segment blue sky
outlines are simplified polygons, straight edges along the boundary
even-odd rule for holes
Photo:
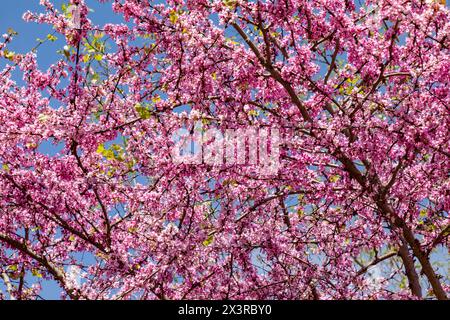
[[[16,0],[12,1],[2,1],[2,9],[0,12],[0,34],[6,33],[8,28],[12,28],[19,33],[9,48],[14,51],[19,52],[27,52],[37,44],[37,38],[45,39],[48,34],[53,32],[52,28],[47,25],[32,23],[27,23],[22,20],[22,14],[28,10],[35,12],[43,12],[42,8],[39,4],[39,0]],[[112,13],[111,8],[111,3],[100,4],[98,0],[87,0],[86,3],[93,11],[88,15],[94,24],[100,24],[108,22],[122,22],[119,16]],[[38,53],[38,61],[41,68],[45,68],[55,61],[57,55],[56,51],[62,48],[64,45],[63,39],[60,39],[54,43],[48,42],[39,48]],[[53,0],[53,2],[59,10],[62,4],[68,2],[61,0]]]

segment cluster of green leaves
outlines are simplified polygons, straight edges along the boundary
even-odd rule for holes
[[[111,160],[124,161],[125,157],[125,151],[123,147],[121,145],[117,144],[112,144],[110,149],[106,148],[104,144],[100,144],[97,149],[97,153],[98,153],[104,156],[107,160]]]
[[[83,57],[83,62],[87,63],[91,61],[93,59],[98,62],[102,61],[104,56],[106,47],[106,43],[103,39],[105,35],[104,33],[94,33],[90,38],[85,40],[84,45],[84,49],[85,53]]]
[[[152,114],[152,110],[150,104],[146,103],[142,104],[143,103],[138,103],[135,105],[135,109],[141,119],[145,120],[150,118]]]

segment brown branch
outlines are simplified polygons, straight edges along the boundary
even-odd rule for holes
[[[336,59],[340,48],[339,41],[340,40],[337,40],[335,45],[335,49],[333,53],[331,63],[330,63],[328,71],[324,79],[324,83],[327,84],[328,80],[336,66]]]
[[[417,272],[414,265],[414,259],[410,256],[407,245],[404,239],[402,239],[402,244],[399,249],[399,255],[402,259],[405,268],[405,272],[408,279],[409,286],[412,293],[419,298],[423,297],[422,296],[422,290]]]
[[[283,86],[291,98],[293,102],[299,110],[304,120],[308,122],[312,122],[312,119],[305,107],[298,97],[291,85],[286,81],[282,77],[280,73],[271,65],[269,61],[265,61],[262,55],[256,46],[238,24],[233,21],[231,24],[250,48],[253,52],[259,61],[266,70],[270,73],[273,78]]]
[[[12,238],[5,234],[0,233],[0,241],[4,242],[13,248],[14,248],[29,256],[41,265],[53,276],[55,280],[59,282],[61,286],[73,300],[79,300],[80,294],[76,292],[76,290],[68,287],[66,283],[65,275],[61,269],[55,266],[52,262],[48,261],[45,257],[40,255],[31,249],[24,243],[18,240]]]
[[[381,262],[397,255],[399,253],[395,252],[390,252],[380,257],[377,257],[371,262],[367,265],[363,267],[359,270],[358,271],[356,275],[359,276],[365,273],[371,267],[376,265]]]

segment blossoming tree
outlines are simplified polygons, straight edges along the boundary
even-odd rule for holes
[[[0,57],[6,64],[0,74],[0,250],[1,298],[34,299],[50,279],[60,284],[62,298],[81,299],[397,299],[428,298],[447,299],[450,284],[448,278],[448,250],[450,195],[449,190],[450,14],[443,1],[413,0],[350,1],[346,0],[179,0],[157,1],[122,0],[104,1],[124,23],[95,25],[84,0],[72,0],[61,8],[42,0],[43,13],[26,12],[23,19],[55,28],[46,41],[65,38],[58,57],[46,71],[37,66],[38,49],[18,54],[8,49],[16,34],[10,29],[0,45]],[[173,134],[180,128],[196,131],[195,123],[218,130],[262,127],[281,130],[279,168],[274,174],[261,174],[254,165],[173,162]],[[48,141],[64,147],[50,156],[39,147]]]

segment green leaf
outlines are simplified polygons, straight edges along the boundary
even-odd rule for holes
[[[104,37],[105,35],[105,33],[101,32],[97,32],[99,33],[94,34],[94,39],[98,40]]]
[[[135,106],[135,109],[138,113],[141,118],[145,120],[150,118],[152,113],[151,112],[149,109],[143,106],[142,105],[141,103],[137,103]]]
[[[340,177],[339,175],[334,175],[330,177],[330,181],[334,183],[338,181],[339,181]]]
[[[407,282],[405,281],[407,281],[406,277],[403,277],[399,285],[399,288],[402,289],[406,288],[407,286]]]
[[[156,103],[160,101],[161,101],[161,97],[158,95],[157,95],[152,98],[152,102]]]
[[[137,229],[136,227],[129,227],[128,230],[128,232],[132,233],[136,233]]]
[[[92,76],[91,81],[92,84],[96,84],[100,79],[100,75],[98,73],[94,73]]]
[[[49,116],[43,113],[39,114],[37,118],[39,122],[46,122],[49,118]]]
[[[7,50],[6,48],[4,51],[4,54],[5,58],[11,61],[13,61],[13,60],[15,56],[15,52]]]
[[[178,20],[178,15],[176,11],[174,10],[172,10],[169,15],[169,19],[172,24],[175,24]]]
[[[449,236],[450,234],[450,228],[447,227],[444,231],[443,233],[443,237],[445,238]]]
[[[8,268],[10,271],[14,271],[13,272],[18,270],[18,265],[12,265],[8,266]]]
[[[52,34],[48,34],[46,37],[48,40],[53,42],[57,40],[58,38]]]
[[[14,30],[14,29],[10,27],[10,28],[7,29],[7,34],[12,35],[10,36],[18,35],[18,32]]]
[[[102,155],[108,160],[114,160],[123,161],[124,159],[124,152],[121,146],[116,144],[112,145],[110,149],[105,149],[104,145],[100,144],[98,147],[96,152]]]
[[[214,236],[213,235],[209,235],[207,238],[207,239],[204,240],[202,244],[205,246],[208,246],[212,244],[214,240]]]
[[[421,209],[419,212],[419,217],[420,217],[422,218],[427,217],[428,213],[427,209]]]
[[[124,154],[125,154],[124,150],[122,146],[118,144],[114,144],[110,147],[113,149],[114,158],[119,161],[124,161]]]
[[[102,61],[103,57],[103,55],[101,54],[96,54],[94,57],[95,60],[98,61]]]
[[[104,154],[103,153],[105,150],[103,143],[102,145],[101,143],[98,147],[96,152],[100,154]]]
[[[230,9],[234,9],[234,8],[236,4],[236,0],[223,0],[224,5],[228,7]]]
[[[38,269],[32,269],[32,275],[36,277],[41,278],[43,277],[41,273],[40,273]]]
[[[259,115],[259,111],[257,110],[249,110],[248,113],[249,116],[257,116]]]

